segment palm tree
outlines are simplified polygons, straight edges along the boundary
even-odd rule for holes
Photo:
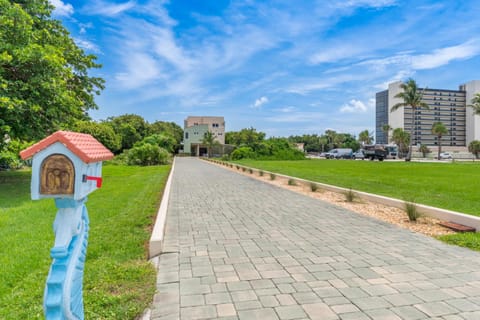
[[[402,98],[404,102],[396,103],[391,109],[391,113],[401,107],[412,107],[412,121],[410,131],[410,140],[408,152],[407,156],[405,160],[410,162],[412,153],[413,138],[415,119],[415,115],[417,110],[422,108],[429,109],[428,104],[422,101],[423,96],[425,89],[420,91],[414,79],[408,79],[407,82],[401,84],[400,87],[403,91],[394,96],[397,98]]]
[[[373,140],[373,135],[367,130],[365,130],[359,133],[358,141],[363,145],[367,144],[371,144]]]
[[[441,140],[442,136],[448,134],[448,131],[445,125],[441,122],[435,122],[432,126],[432,133],[436,135],[438,139],[438,154],[437,159],[440,159],[441,147]]]
[[[425,158],[427,153],[430,153],[431,152],[427,145],[423,144],[422,144],[419,149],[419,150],[422,154],[423,158]]]
[[[387,145],[390,141],[389,131],[393,129],[392,128],[389,124],[385,124],[382,126],[382,130],[385,134],[386,132],[387,138]]]
[[[471,141],[468,147],[469,152],[470,152],[475,155],[475,156],[478,160],[480,152],[480,141],[478,140],[475,140]]]
[[[410,134],[401,128],[396,128],[395,130],[394,128],[392,135],[392,139],[398,147],[399,155],[400,159],[400,155],[404,156],[404,153],[408,151],[408,146],[410,142]]]
[[[474,114],[480,115],[480,93],[476,93],[473,99],[472,100],[472,104],[470,105],[468,105],[474,109]]]
[[[207,132],[206,131],[202,140],[202,144],[206,145],[207,147],[207,151],[209,159],[212,155],[212,150],[215,145],[219,145],[220,144],[216,139],[215,141],[215,137],[212,132],[208,131]]]

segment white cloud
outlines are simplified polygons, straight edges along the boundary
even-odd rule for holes
[[[74,40],[77,45],[81,48],[95,53],[101,53],[101,51],[97,45],[89,41],[82,39],[75,38]]]
[[[253,103],[253,108],[259,108],[263,105],[269,101],[267,97],[265,96],[263,96],[255,100],[254,105]]]
[[[339,1],[336,5],[336,6],[341,8],[362,7],[371,7],[376,8],[392,6],[396,5],[397,0],[348,0],[346,1]]]
[[[151,39],[154,51],[158,56],[163,58],[177,67],[185,71],[189,69],[192,63],[192,62],[186,55],[183,49],[176,44],[175,38],[171,30],[166,28],[158,27],[153,27],[155,28],[150,28],[152,32],[151,33]]]
[[[161,68],[155,59],[149,55],[144,53],[137,53],[130,55],[126,61],[124,61],[126,69],[125,72],[117,73],[115,79],[121,82],[123,87],[130,88],[135,88],[150,84],[160,77],[161,72]]]
[[[289,112],[272,115],[272,116],[265,118],[266,121],[278,123],[311,123],[317,121],[324,120],[326,119],[326,115],[322,113],[316,112],[304,112],[298,111],[300,112]]]
[[[405,52],[392,56],[380,59],[373,59],[364,61],[356,64],[360,66],[365,65],[372,67],[376,71],[382,71],[394,65],[400,66],[405,70],[414,70],[433,69],[448,64],[453,61],[456,60],[468,59],[480,54],[480,41],[476,39],[470,40],[459,45],[435,49],[431,53],[414,55],[412,52]],[[403,71],[406,73],[411,73],[411,71]]]
[[[309,62],[315,65],[316,64],[334,62],[345,59],[352,58],[358,58],[358,55],[369,48],[364,47],[364,48],[357,46],[334,44],[331,48],[327,49],[322,49],[322,51],[317,53],[313,55],[309,58]]]
[[[115,16],[134,7],[136,4],[136,2],[132,0],[124,3],[111,3],[104,1],[98,0],[100,1],[95,1],[93,5],[88,6],[85,10],[90,14],[102,15],[107,16]]]
[[[453,60],[467,59],[477,55],[480,53],[480,41],[472,40],[456,46],[447,47],[434,50],[432,53],[419,55],[412,57],[412,67],[417,70],[426,69],[431,69],[439,67],[445,65],[449,63]]]
[[[288,106],[280,108],[279,108],[275,110],[275,111],[283,113],[289,113],[293,112],[298,108],[296,108],[292,106]]]
[[[347,73],[345,74],[337,75],[333,75],[327,78],[313,79],[297,79],[296,84],[292,86],[285,89],[285,91],[289,93],[293,93],[302,95],[306,95],[311,92],[323,90],[330,89],[346,82],[362,80],[368,75],[357,73]]]
[[[348,104],[344,104],[340,109],[340,112],[343,113],[362,113],[367,111],[367,106],[361,101],[354,99],[352,99]]]
[[[58,16],[70,16],[74,13],[74,9],[72,5],[67,3],[65,3],[61,0],[50,0],[50,2],[55,8],[53,13]]]

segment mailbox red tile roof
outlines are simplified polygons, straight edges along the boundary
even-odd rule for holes
[[[21,158],[25,160],[56,142],[60,142],[66,146],[71,151],[79,157],[83,161],[86,163],[96,162],[105,160],[109,160],[113,158],[114,154],[89,134],[66,131],[58,131],[28,148],[20,152]]]

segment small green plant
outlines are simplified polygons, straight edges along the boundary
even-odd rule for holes
[[[310,186],[310,188],[312,192],[316,192],[318,189],[318,185],[315,183],[311,183]]]
[[[259,176],[263,176],[264,175],[264,171],[262,170],[259,171]]]
[[[245,172],[246,170],[246,168],[244,167],[242,167],[242,171]]]
[[[416,203],[413,201],[406,201],[405,204],[405,210],[408,216],[410,222],[416,222],[418,218],[422,217],[421,216],[421,214],[418,210]]]
[[[357,195],[353,192],[351,188],[349,190],[345,192],[345,198],[347,202],[353,202],[357,197]]]
[[[250,174],[253,174],[253,169],[250,168],[249,171]]]
[[[240,168],[240,166],[238,165],[236,165],[237,170],[241,169]]]
[[[270,180],[275,180],[276,176],[275,174],[271,173],[270,174]]]
[[[480,233],[475,233],[468,232],[464,233],[459,233],[447,235],[439,236],[438,239],[447,243],[460,246],[469,248],[473,250],[480,251]]]
[[[291,186],[296,186],[297,184],[295,180],[291,178],[288,180],[288,185]]]

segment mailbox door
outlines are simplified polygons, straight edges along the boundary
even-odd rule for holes
[[[74,195],[75,175],[75,170],[72,161],[66,156],[62,154],[52,154],[44,159],[41,165],[40,176],[40,195]]]

